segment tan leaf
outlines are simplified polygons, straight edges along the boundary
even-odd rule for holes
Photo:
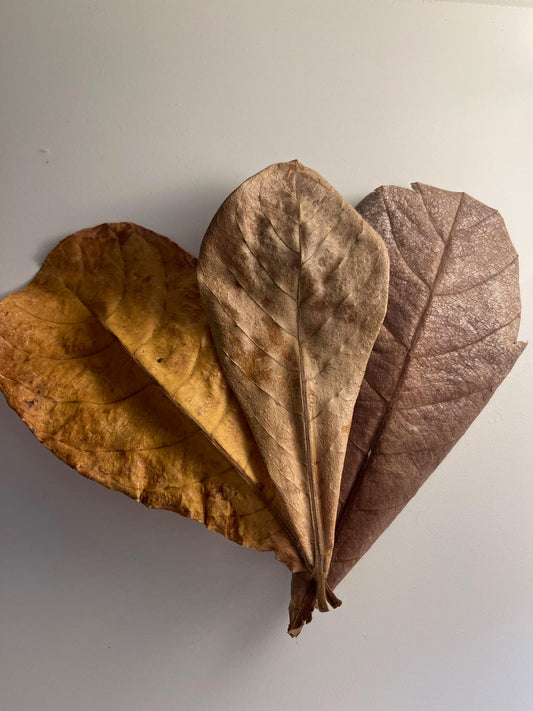
[[[50,254],[36,277],[26,288],[7,297],[0,305],[0,385],[11,405],[40,440],[58,456],[86,476],[153,507],[169,509],[195,519],[240,544],[273,552],[295,572],[304,566],[277,506],[277,498],[241,411],[222,376],[201,306],[196,279],[196,260],[171,241],[136,225],[121,223],[81,231],[61,242]]]
[[[221,205],[204,238],[199,263],[200,289],[224,372],[239,400],[307,559],[311,561],[320,610],[327,609],[325,582],[332,552],[341,475],[353,407],[370,352],[386,310],[388,263],[386,250],[379,236],[335,190],[316,173],[295,161],[271,166],[246,181]]]
[[[466,195],[414,183],[413,190],[383,186],[364,199],[357,208],[383,237],[389,250],[391,268],[388,312],[371,356],[354,413],[344,469],[335,547],[328,583],[334,588],[385,530],[470,425],[513,366],[526,344],[516,342],[520,318],[520,301],[517,256],[499,213]],[[294,586],[290,628],[295,635],[310,616],[315,597],[311,581],[305,589],[300,574]]]

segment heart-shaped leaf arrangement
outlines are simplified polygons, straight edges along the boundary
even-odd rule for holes
[[[320,175],[295,161],[271,166],[243,183],[220,207],[205,236],[198,262],[170,240],[130,223],[108,224],[76,233],[58,244],[28,287],[5,298],[0,307],[0,385],[7,400],[41,442],[80,473],[151,507],[168,509],[197,520],[239,544],[274,553],[293,573],[289,632],[296,636],[316,606],[323,611],[341,604],[332,591],[397,515],[476,417],[526,346],[516,342],[520,315],[517,257],[499,214],[468,196],[415,184],[412,190],[384,186],[365,198],[355,211]]]

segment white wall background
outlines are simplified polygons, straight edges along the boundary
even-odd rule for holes
[[[524,307],[522,338],[533,335],[532,239],[533,198],[533,9],[441,3],[277,0],[174,1],[168,0],[1,0],[1,92],[0,291],[3,295],[29,280],[50,248],[70,232],[105,221],[131,220],[171,237],[195,254],[215,208],[241,180],[272,162],[296,158],[319,171],[353,203],[380,184],[420,181],[468,193],[501,210],[520,256]],[[239,548],[192,522],[166,512],[150,511],[79,476],[39,445],[2,399],[0,403],[1,490],[0,707],[3,711],[249,711],[519,711],[533,708],[532,349],[531,345],[481,416],[408,507],[338,589],[345,605],[316,619],[295,642],[286,635],[289,573],[270,556]]]

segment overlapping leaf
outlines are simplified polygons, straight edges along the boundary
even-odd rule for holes
[[[354,413],[343,475],[335,548],[328,580],[334,588],[398,514],[470,425],[514,364],[526,344],[516,342],[520,317],[520,303],[517,256],[499,213],[463,193],[455,193],[415,184],[413,191],[395,187],[383,187],[366,197],[357,208],[368,222],[383,236],[389,251],[391,267],[388,312],[371,355]],[[313,586],[302,573],[294,581],[290,628],[295,635],[310,617],[315,597]]]
[[[498,213],[466,195],[415,184],[414,191],[391,187],[379,188],[358,206],[362,218],[319,175],[295,162],[272,166],[245,182],[222,206],[210,226],[202,249],[200,281],[216,344],[228,380],[223,376],[201,303],[196,278],[196,260],[167,239],[129,223],[102,226],[68,237],[53,250],[32,283],[0,303],[0,385],[9,403],[44,444],[82,474],[153,507],[169,509],[198,520],[238,543],[271,551],[293,571],[289,632],[297,634],[317,603],[321,610],[338,603],[332,590],[408,502],[485,405],[526,345],[516,342],[520,313],[517,257]],[[385,310],[389,250],[391,268],[388,314],[366,365]]]
[[[387,252],[379,236],[341,196],[318,174],[295,161],[271,166],[246,181],[221,205],[204,238],[199,263],[199,284],[222,366],[228,379],[241,404],[273,480],[307,558],[311,561],[320,610],[327,609],[325,582],[332,552],[341,475],[353,408],[367,361],[386,309],[388,265]]]
[[[170,509],[200,521],[238,543],[262,550],[271,550],[293,570],[302,570],[303,564],[277,505],[277,498],[239,407],[221,374],[199,298],[194,259],[169,240],[137,226],[123,223],[85,230],[64,240],[51,252],[37,276],[25,289],[6,298],[0,306],[0,385],[8,401],[35,434],[54,453],[88,477],[154,507]]]

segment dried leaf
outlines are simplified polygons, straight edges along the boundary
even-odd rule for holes
[[[389,262],[381,239],[346,201],[318,174],[295,161],[271,166],[246,181],[221,205],[204,238],[199,263],[199,285],[223,369],[239,400],[306,557],[311,562],[320,609],[327,609],[325,581],[333,548],[335,524],[342,468],[353,408],[365,367],[385,312]],[[330,603],[339,604],[330,594]]]
[[[470,425],[513,366],[526,344],[516,342],[520,317],[520,303],[517,256],[499,213],[466,195],[415,184],[413,191],[396,187],[381,187],[357,205],[364,218],[382,235],[388,247],[391,266],[388,312],[371,355],[354,414],[344,469],[335,547],[328,583],[335,587],[394,519]],[[296,634],[310,615],[314,600],[312,585],[303,586],[300,574],[291,605],[291,630]]]
[[[241,412],[222,375],[201,306],[196,279],[196,260],[166,238],[134,225],[122,223],[82,231],[61,242],[50,254],[36,277],[25,289],[6,298],[0,306],[0,385],[11,405],[39,439],[58,456],[86,476],[153,507],[169,509],[198,520],[235,542],[262,550],[271,550],[295,572],[303,567],[296,547],[278,510],[274,490]]]

